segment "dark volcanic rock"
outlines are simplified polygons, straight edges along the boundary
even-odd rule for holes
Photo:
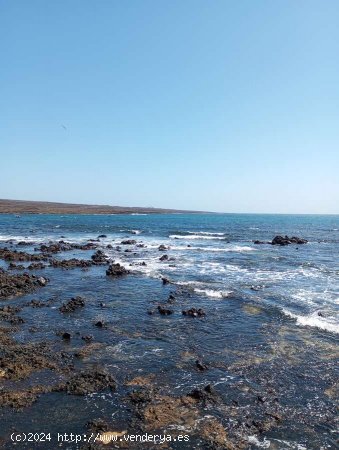
[[[80,268],[84,268],[91,267],[94,263],[90,260],[81,260],[74,258],[67,260],[51,260],[50,263],[52,267],[57,268],[70,269],[80,267]]]
[[[159,259],[161,262],[166,261],[170,258],[167,256],[169,255],[165,254],[164,255],[159,258]]]
[[[40,254],[31,254],[24,252],[19,252],[15,250],[14,251],[10,250],[6,247],[2,249],[0,249],[0,259],[3,259],[7,261],[36,261],[47,260],[47,256]]]
[[[201,389],[197,388],[192,391],[192,392],[187,395],[199,402],[201,401],[204,403],[215,402],[216,400],[216,395],[214,390],[210,384]]]
[[[162,277],[162,281],[163,285],[169,284],[170,283],[169,279],[165,278],[167,277]]]
[[[196,317],[200,317],[205,316],[205,312],[200,308],[199,309],[193,308],[192,308],[188,310],[184,310],[183,309],[182,314],[186,316]]]
[[[130,272],[118,263],[112,263],[106,271],[106,275],[115,277],[125,275],[130,273]]]
[[[273,245],[280,245],[282,246],[292,244],[306,244],[308,241],[305,239],[300,238],[295,236],[291,237],[285,236],[286,237],[281,236],[277,235],[279,236],[275,236],[271,243]]]
[[[48,279],[41,277],[37,278],[36,276],[27,274],[28,273],[20,274],[10,274],[0,269],[0,298],[4,298],[8,297],[22,295],[34,291],[38,287],[47,285]]]
[[[159,313],[162,315],[168,315],[173,314],[173,311],[167,308],[160,305],[159,304],[158,309]]]
[[[28,266],[27,269],[32,270],[40,270],[46,267],[46,265],[40,262],[36,262],[38,263],[33,263]]]
[[[97,250],[91,257],[92,260],[94,265],[103,265],[108,264],[107,257],[103,251],[101,250]]]
[[[67,313],[75,311],[77,309],[85,306],[85,302],[83,298],[79,296],[72,298],[72,299],[65,303],[59,308],[60,312],[65,313]]]
[[[207,370],[208,368],[208,366],[200,361],[201,360],[197,360],[196,359],[195,364],[198,370],[203,371]]]
[[[107,235],[103,234],[102,234],[98,236],[98,239],[103,238],[107,238]]]
[[[120,243],[123,245],[132,245],[136,244],[136,240],[130,239],[129,240],[125,240]]]
[[[25,266],[21,265],[18,265],[12,262],[11,262],[8,267],[9,270],[25,270]]]
[[[74,250],[74,249],[79,250],[92,250],[96,248],[97,248],[97,244],[95,244],[91,242],[84,244],[68,243],[62,240],[58,242],[51,242],[47,245],[48,244],[42,244],[39,249],[43,253],[58,253],[60,252]]]
[[[0,320],[3,321],[7,322],[13,325],[17,325],[25,322],[24,321],[24,320],[16,315],[21,309],[20,307],[6,306],[0,307]],[[1,367],[1,362],[0,365]]]
[[[60,387],[58,390],[65,391],[69,394],[76,395],[84,395],[92,393],[101,391],[105,389],[115,390],[116,384],[113,378],[107,371],[103,370],[91,370],[87,371],[84,371],[74,375],[65,385]]]
[[[168,247],[164,246],[166,245],[161,244],[158,248],[159,251],[164,251],[168,250]]]

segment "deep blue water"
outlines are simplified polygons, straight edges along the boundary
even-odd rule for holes
[[[338,375],[339,289],[339,216],[206,214],[196,215],[21,215],[0,215],[0,246],[35,253],[40,243],[60,240],[84,243],[104,234],[96,243],[112,260],[125,266],[132,274],[113,280],[105,275],[106,266],[67,270],[49,267],[33,273],[49,277],[48,286],[36,292],[9,301],[14,305],[23,305],[33,298],[46,302],[50,307],[38,308],[24,307],[19,315],[26,321],[13,333],[17,342],[49,342],[56,348],[72,354],[84,345],[80,335],[92,334],[98,349],[83,360],[75,360],[76,368],[98,364],[106,366],[117,380],[118,387],[115,393],[99,393],[81,398],[58,393],[45,393],[36,403],[20,412],[10,410],[0,411],[0,435],[7,439],[12,428],[28,431],[84,432],[86,421],[97,418],[109,418],[114,430],[129,429],[132,413],[126,398],[132,388],[125,381],[138,376],[152,376],[152,385],[164,395],[179,396],[210,383],[215,389],[223,402],[207,406],[205,414],[218,418],[230,435],[248,439],[247,449],[267,448],[274,449],[314,450],[335,448],[335,408],[333,398]],[[282,419],[278,426],[258,435],[244,424],[254,417],[264,420],[273,403]],[[277,234],[302,237],[310,241],[304,245],[275,246],[253,244],[254,240],[270,241]],[[57,308],[64,302],[76,294],[86,298],[86,307],[69,315],[62,315]],[[190,445],[171,448],[207,448],[198,435],[200,425],[186,430],[193,435]],[[89,259],[93,251],[74,250],[55,254],[54,258],[65,259],[74,257]],[[56,374],[34,373],[33,379],[22,381],[24,389],[25,383],[55,383]],[[201,319],[191,319],[182,315],[182,309],[203,308],[207,315]],[[171,316],[162,316],[155,311],[160,303],[174,310]],[[196,358],[208,365],[208,371],[198,372],[195,367]],[[64,330],[72,333],[71,343],[64,343],[59,336]],[[105,321],[107,328],[99,329],[93,325],[99,320]],[[267,403],[258,404],[258,394],[268,398]],[[123,239],[135,239],[135,244],[121,245]],[[174,292],[176,301],[167,304],[169,293]],[[167,277],[172,283],[163,286],[161,277]],[[164,252],[157,249],[162,243],[169,248]],[[165,254],[170,258],[163,262],[158,259]],[[0,259],[0,263],[5,269],[8,264]],[[21,241],[26,241],[26,245],[16,246]]]

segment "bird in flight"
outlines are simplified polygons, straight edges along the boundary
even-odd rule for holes
[[[61,124],[62,128],[66,131],[67,131],[67,129],[65,125]]]

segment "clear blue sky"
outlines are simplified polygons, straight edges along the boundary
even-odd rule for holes
[[[1,53],[0,86],[0,198],[197,209],[232,212],[339,213],[339,2],[326,0],[203,0],[28,0],[0,0],[0,49]]]

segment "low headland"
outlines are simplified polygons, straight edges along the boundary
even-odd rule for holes
[[[18,200],[0,199],[0,214],[155,214],[192,213],[192,214],[201,212],[203,211],[194,211],[160,208],[146,207],[128,207],[122,206],[100,205],[77,204],[54,202],[34,201]]]

